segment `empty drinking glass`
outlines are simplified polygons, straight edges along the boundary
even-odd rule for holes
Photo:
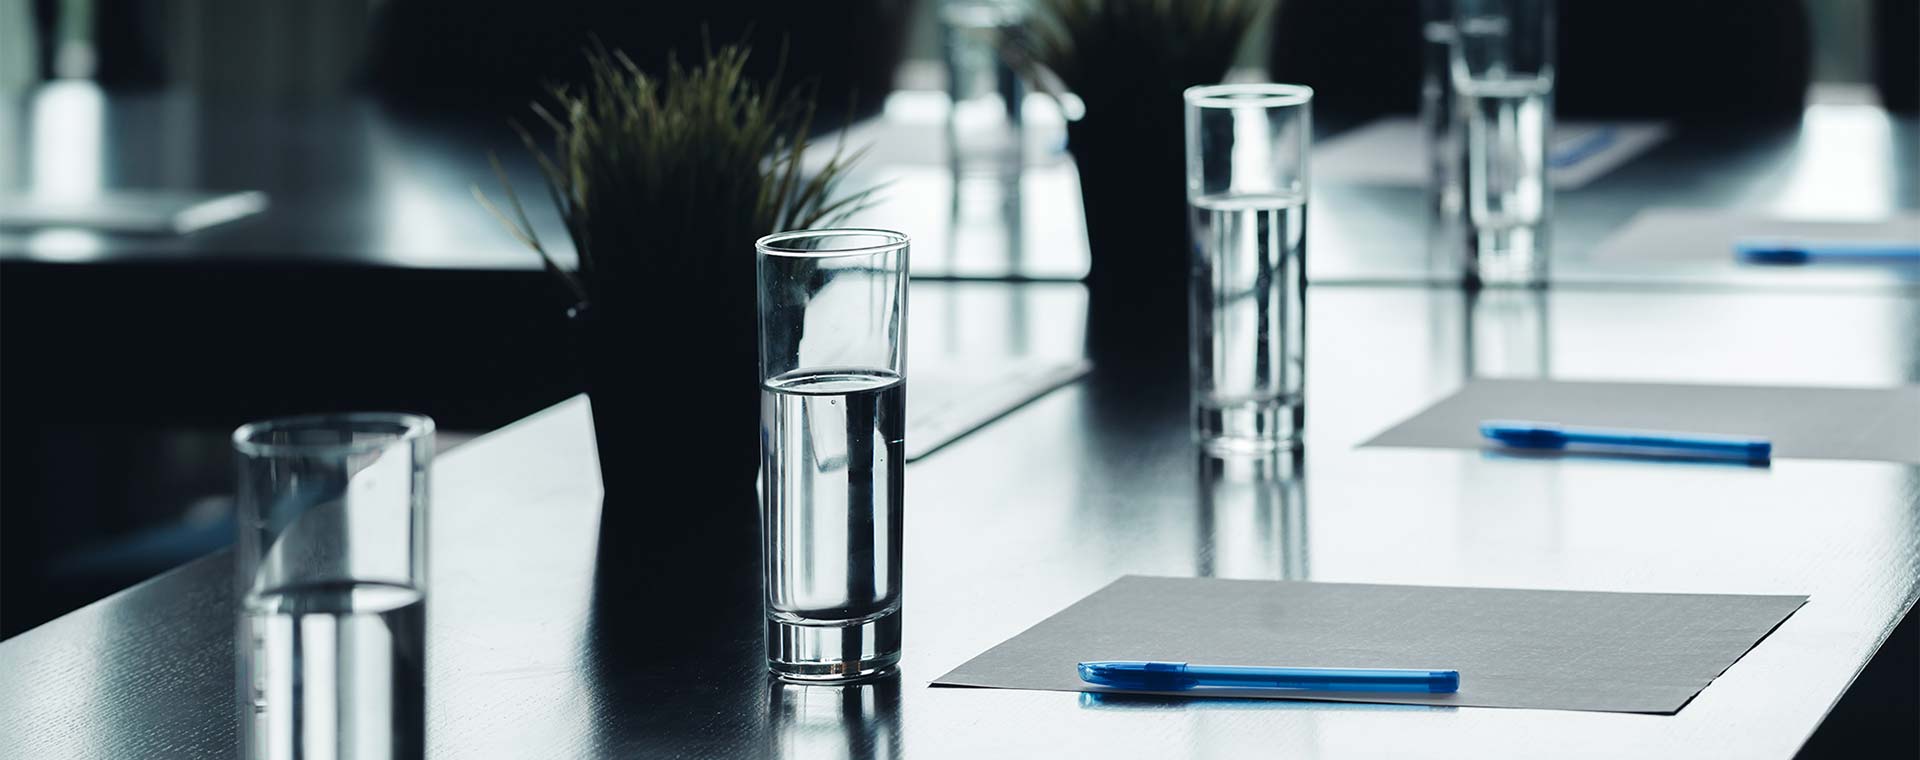
[[[1210,449],[1225,452],[1264,452],[1298,445],[1304,418],[1304,351],[1305,261],[1311,90],[1303,86],[1279,84],[1236,84],[1196,87],[1185,90],[1187,178],[1192,254],[1190,302],[1192,405],[1197,440]]]
[[[434,423],[426,417],[400,414],[360,413],[279,419],[242,425],[232,436],[238,453],[237,578],[242,610],[237,631],[242,753],[245,758],[417,758],[423,756],[425,645],[425,528]]]
[[[905,385],[905,347],[908,237],[895,232],[865,228],[776,233],[758,241],[762,398],[762,530],[766,599],[766,643],[770,670],[780,678],[809,681],[838,681],[872,676],[890,670],[900,657]]]
[[[1547,148],[1552,125],[1554,70],[1553,0],[1455,0],[1452,81],[1464,117],[1466,146],[1465,203],[1471,228],[1464,276],[1469,283],[1541,286],[1546,281],[1551,190],[1547,178]]]

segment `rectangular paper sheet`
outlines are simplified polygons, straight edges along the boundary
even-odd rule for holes
[[[1367,442],[1366,446],[1478,449],[1497,449],[1501,446],[1482,438],[1479,423],[1496,419],[1538,421],[1568,425],[1764,437],[1773,443],[1773,458],[1867,460],[1920,464],[1920,385],[1864,389],[1485,379],[1476,381]]]
[[[1084,360],[1008,359],[1004,360],[960,361],[952,359],[910,369],[907,399],[906,460],[915,461],[1014,410],[1081,377],[1091,370],[1091,364]]]
[[[251,191],[224,194],[157,190],[151,191],[115,190],[74,198],[0,194],[0,228],[31,229],[53,227],[79,228],[107,232],[159,235],[183,235],[264,212],[269,204],[265,192]]]
[[[1440,587],[1126,576],[936,680],[933,685],[1041,690],[1128,693],[1081,682],[1075,665],[1084,660],[1162,660],[1210,664],[1453,669],[1461,673],[1461,690],[1453,694],[1286,692],[1207,689],[1180,693],[1198,697],[1227,696],[1465,707],[1494,707],[1674,714],[1804,603],[1806,596],[1666,594]]]
[[[1335,136],[1314,147],[1311,158],[1315,179],[1362,184],[1414,187],[1424,187],[1429,179],[1425,142],[1420,123],[1413,117],[1387,117]],[[1660,143],[1667,137],[1668,127],[1662,122],[1633,122],[1605,123],[1576,121],[1557,123],[1549,153],[1557,162],[1548,169],[1551,183],[1558,189],[1574,189],[1584,186]]]
[[[1734,244],[1743,240],[1779,239],[1817,241],[1886,241],[1920,243],[1920,214],[1901,214],[1868,221],[1829,221],[1782,219],[1761,212],[1674,208],[1649,208],[1638,213],[1628,224],[1600,243],[1589,255],[1592,260],[1737,263]]]

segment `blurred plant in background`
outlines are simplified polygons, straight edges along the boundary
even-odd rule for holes
[[[649,76],[622,54],[596,48],[588,53],[592,74],[584,86],[556,86],[550,104],[535,103],[531,109],[552,132],[551,150],[523,128],[519,132],[544,173],[550,197],[564,221],[580,261],[576,271],[563,268],[539,240],[503,171],[499,173],[513,214],[502,213],[476,186],[474,195],[521,241],[537,253],[584,304],[622,299],[624,287],[647,288],[655,277],[675,277],[698,271],[736,269],[726,262],[739,261],[751,270],[753,240],[775,231],[836,223],[866,203],[874,189],[845,193],[840,185],[859,155],[845,153],[843,143],[816,174],[802,172],[816,102],[805,86],[783,91],[778,80],[759,85],[743,76],[748,50],[727,45],[690,69],[673,60],[664,78]],[[751,280],[738,283],[750,295]]]

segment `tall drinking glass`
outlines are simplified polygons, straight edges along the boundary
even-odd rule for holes
[[[1547,147],[1552,126],[1554,63],[1553,0],[1455,0],[1452,81],[1466,122],[1466,206],[1471,227],[1465,276],[1469,283],[1539,286],[1546,282],[1548,249],[1547,230],[1551,201],[1547,175]]]
[[[1024,135],[1022,111],[1026,86],[1001,51],[1007,37],[1025,21],[1026,0],[941,0],[939,7],[951,100],[947,124],[952,166],[957,176],[1018,174],[1023,164]]]
[[[1458,218],[1462,209],[1462,197],[1460,120],[1451,78],[1451,58],[1454,36],[1453,0],[1421,0],[1422,72],[1420,115],[1428,168],[1428,202],[1430,215],[1437,226],[1446,226]]]
[[[1303,427],[1305,264],[1311,89],[1302,86],[1278,84],[1234,84],[1186,89],[1187,190],[1192,240],[1190,303],[1192,406],[1197,440],[1208,449],[1224,452],[1264,452],[1296,447]]]
[[[288,418],[247,424],[233,434],[238,460],[237,579],[241,610],[237,633],[242,755],[247,758],[417,758],[423,755],[424,724],[426,515],[434,423],[424,416],[362,413]]]
[[[842,681],[873,676],[894,667],[900,657],[907,273],[909,238],[883,229],[838,229],[776,233],[758,241],[762,400],[762,551],[766,596],[766,642],[769,667],[777,677],[799,681]]]

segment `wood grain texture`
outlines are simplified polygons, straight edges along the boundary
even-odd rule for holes
[[[432,757],[974,757],[991,756],[1610,757],[1791,757],[1920,594],[1920,468],[1869,462],[1780,461],[1763,470],[1575,460],[1507,460],[1464,451],[1359,449],[1356,444],[1486,370],[1486,344],[1540,316],[1495,310],[1448,290],[1328,288],[1310,296],[1309,439],[1302,480],[1250,489],[1233,485],[1241,472],[1198,456],[1189,442],[1180,369],[1101,370],[908,468],[906,654],[898,678],[849,689],[771,684],[762,669],[752,524],[683,531],[690,511],[750,512],[751,506],[637,500],[601,505],[586,403],[581,398],[458,448],[436,465],[431,544],[429,740]],[[1126,573],[1637,591],[1811,594],[1804,608],[1673,717],[1549,711],[1083,698],[1073,694],[928,688],[925,682]],[[229,559],[217,554],[0,644],[0,757],[208,757],[233,746]],[[1920,300],[1891,294],[1558,292],[1547,295],[1542,366],[1549,377],[1871,386],[1916,380]],[[1080,306],[1076,298],[1035,298],[1021,320],[998,316],[981,330],[1052,332]],[[958,338],[932,318],[915,321],[915,349]],[[663,479],[698,477],[639,461]],[[928,304],[952,294],[928,285]]]

